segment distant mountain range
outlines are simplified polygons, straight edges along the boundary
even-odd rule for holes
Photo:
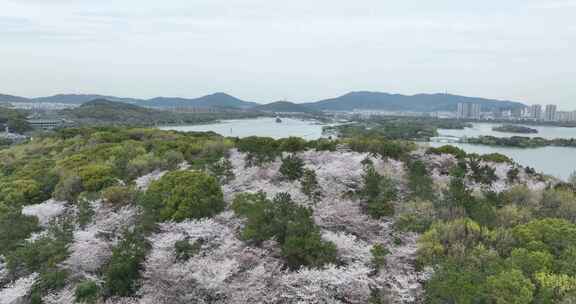
[[[341,111],[350,111],[356,109],[398,111],[432,112],[437,111],[456,111],[458,103],[464,102],[481,104],[484,111],[498,109],[507,109],[525,107],[525,105],[518,102],[487,99],[446,94],[428,94],[406,95],[362,91],[360,92],[353,92],[336,98],[323,100],[302,105],[318,110]]]
[[[377,92],[360,91],[349,93],[340,97],[305,103],[276,102],[263,105],[255,102],[245,101],[224,93],[217,93],[197,98],[159,97],[148,99],[124,98],[112,96],[96,95],[63,94],[46,97],[28,98],[0,94],[0,102],[32,102],[78,104],[83,104],[93,100],[102,99],[149,107],[189,107],[251,109],[260,111],[287,112],[343,111],[362,110],[401,111],[427,112],[444,111],[456,111],[458,103],[464,102],[475,103],[482,105],[483,112],[498,109],[508,109],[521,108],[527,106],[519,102],[470,97],[447,94],[425,94],[409,95],[393,94]]]

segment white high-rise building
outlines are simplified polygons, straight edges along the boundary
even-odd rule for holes
[[[457,118],[460,119],[480,119],[481,117],[481,108],[480,104],[466,103],[459,103],[458,105]]]
[[[556,112],[557,114],[557,106],[555,105],[553,105],[549,104],[551,105],[546,105],[545,109],[544,118],[545,121],[556,121],[557,119]]]
[[[530,118],[534,120],[540,120],[543,118],[542,113],[542,106],[540,105],[534,105],[530,106],[528,111],[529,115],[529,119]]]
[[[576,111],[557,111],[556,115],[556,119],[559,121],[564,122],[576,122]]]

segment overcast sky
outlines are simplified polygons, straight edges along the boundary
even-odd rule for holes
[[[300,102],[338,96],[350,91],[367,90],[408,94],[444,92],[473,96],[516,100],[531,103],[555,103],[566,109],[576,109],[576,0],[493,0],[473,1],[451,0],[291,0],[287,1],[255,0],[0,0],[0,93],[32,97],[60,93],[92,93],[136,97],[172,96],[195,97],[215,92],[226,92],[246,100],[266,102],[284,99]]]

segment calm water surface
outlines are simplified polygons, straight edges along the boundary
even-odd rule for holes
[[[282,118],[282,123],[277,123],[274,118],[260,118],[256,119],[225,120],[218,123],[200,125],[180,126],[170,126],[160,127],[160,129],[181,131],[185,132],[194,131],[200,132],[205,131],[212,131],[227,137],[241,137],[256,136],[271,137],[276,139],[293,136],[300,137],[310,140],[317,139],[322,137],[322,125],[314,121],[308,121],[286,118]]]
[[[501,126],[503,124],[485,123],[474,123],[472,128],[466,128],[462,130],[455,130],[439,129],[440,136],[473,137],[483,136],[506,137],[518,136],[531,137],[540,137],[548,139],[563,138],[576,138],[576,128],[557,127],[549,126],[534,126],[517,124],[538,130],[538,134],[525,134],[501,132],[497,132],[492,130],[493,127]]]

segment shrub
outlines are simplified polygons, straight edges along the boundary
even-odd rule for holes
[[[273,239],[277,240],[281,246],[282,254],[290,268],[296,269],[302,266],[319,267],[327,263],[333,263],[336,259],[336,248],[333,243],[322,241],[318,227],[313,222],[311,209],[294,204],[289,194],[283,193],[278,194],[273,201],[268,200],[265,194],[261,192],[256,194],[237,194],[232,207],[236,214],[248,219],[241,234],[244,239],[253,241],[258,244],[266,240]]]
[[[521,271],[514,269],[515,270],[506,271],[496,275],[491,276],[487,278],[487,291],[490,298],[492,299],[493,303],[500,304],[514,304],[531,303],[535,291],[535,287],[531,281],[523,275]]]
[[[448,154],[452,155],[458,159],[464,159],[467,155],[467,153],[463,150],[457,147],[450,145],[447,145],[436,148],[429,148],[426,153],[429,154],[438,154],[436,155],[444,154]]]
[[[46,294],[51,291],[55,291],[63,288],[66,286],[66,282],[68,278],[68,272],[64,270],[54,269],[48,269],[41,272],[38,280],[33,287],[33,293]]]
[[[422,233],[426,231],[432,224],[435,219],[435,212],[433,204],[431,202],[423,201],[413,201],[401,205],[401,209],[398,213],[395,223],[396,228],[402,231],[410,231]]]
[[[210,172],[215,175],[219,179],[221,183],[226,184],[233,180],[235,177],[233,170],[234,169],[232,164],[229,159],[223,158],[217,162],[213,163],[210,167]]]
[[[105,189],[102,194],[103,199],[108,203],[115,206],[128,205],[134,203],[136,198],[137,194],[136,190],[131,187],[125,186],[112,186]]]
[[[374,218],[379,218],[394,215],[394,206],[393,201],[397,199],[398,191],[394,182],[390,178],[382,176],[374,169],[373,165],[369,164],[365,166],[363,178],[364,182],[364,185],[361,191],[361,195],[367,200],[367,213]]]
[[[540,204],[539,209],[537,212],[540,216],[545,217],[562,218],[576,223],[576,197],[575,193],[571,191],[561,190],[547,190],[543,192],[543,196]]]
[[[113,175],[113,168],[109,166],[100,164],[91,164],[83,167],[79,169],[79,174],[84,190],[92,192],[98,191],[108,186],[113,185],[116,181]]]
[[[544,219],[540,220],[536,220],[523,225],[516,226],[512,230],[513,235],[516,240],[519,247],[531,250],[547,251],[555,255],[559,255],[564,250],[571,247],[576,246],[576,225],[565,220],[559,219]]]
[[[513,160],[507,156],[499,153],[493,153],[489,154],[485,154],[479,157],[483,160],[488,162],[501,163],[505,163],[512,164],[513,162]]]
[[[335,262],[337,250],[335,245],[330,242],[323,241],[320,235],[319,231],[314,231],[301,235],[289,233],[285,241],[282,245],[282,255],[291,269],[298,269],[302,266],[315,267],[320,267],[326,264]]]
[[[79,194],[83,191],[83,187],[82,182],[79,176],[75,175],[70,175],[60,180],[56,187],[54,194],[55,199],[62,201],[72,202],[76,200]]]
[[[0,182],[0,202],[3,202],[8,205],[16,206],[20,206],[32,204],[36,204],[41,203],[44,197],[39,184],[35,180],[29,179],[19,179],[10,181]]]
[[[135,158],[129,161],[126,167],[126,173],[127,177],[131,180],[149,173],[157,169],[165,167],[165,163],[160,159],[151,153],[145,154],[139,155]]]
[[[113,250],[111,259],[104,272],[105,288],[107,295],[112,296],[120,296],[125,297],[133,295],[138,290],[137,281],[140,277],[141,263],[144,260],[148,245],[143,236],[136,232],[131,233],[127,233],[124,238]]]
[[[53,222],[49,228],[49,233],[35,240],[26,242],[15,250],[11,252],[6,256],[7,268],[12,274],[38,272],[54,267],[68,256],[68,245],[72,239],[73,224],[68,219],[63,219],[59,222]]]
[[[5,212],[0,211],[0,255],[4,255],[17,248],[19,244],[31,235],[31,233],[39,231],[38,221],[37,217],[24,215],[18,210],[11,209]]]
[[[158,202],[159,212],[160,219],[164,221],[172,220],[177,221],[181,221],[192,218],[197,219],[211,217],[224,210],[225,205],[221,188],[216,178],[201,172],[189,171],[174,171],[165,175],[159,180],[152,183],[146,193],[147,201],[154,201]]]
[[[411,142],[404,141],[388,140],[381,138],[362,137],[364,138],[354,138],[346,139],[345,143],[347,143],[353,151],[360,152],[368,152],[379,155],[382,157],[387,157],[395,159],[400,159],[408,155],[408,153],[415,149],[415,144]]]
[[[302,191],[311,201],[316,202],[320,201],[322,195],[320,186],[317,180],[316,174],[313,170],[309,169],[304,169],[304,170],[301,182],[301,187]]]
[[[418,160],[413,161],[408,161],[408,186],[411,192],[411,196],[414,198],[418,198],[431,201],[435,199],[435,196],[433,184],[433,179],[431,178],[425,165],[422,161]]]
[[[517,167],[512,167],[507,173],[507,179],[508,183],[512,184],[516,182],[518,180],[520,172],[520,169]]]
[[[166,169],[171,170],[173,170],[177,168],[180,164],[184,162],[184,157],[182,153],[178,151],[171,150],[171,151],[166,152],[164,155],[164,160],[166,164]]]
[[[293,153],[303,151],[306,149],[307,141],[299,137],[287,137],[289,138],[280,139],[279,142],[279,149],[280,151]]]
[[[290,155],[282,160],[282,164],[279,170],[283,177],[291,181],[297,180],[301,178],[303,174],[304,170],[304,163],[302,159],[294,155]]]
[[[175,254],[177,260],[186,261],[200,252],[201,248],[203,244],[203,240],[201,239],[197,240],[196,242],[190,243],[189,239],[183,239],[185,240],[180,240],[175,243]]]
[[[265,137],[259,137],[253,136],[240,139],[237,141],[236,145],[239,151],[242,152],[247,153],[246,160],[246,166],[258,166],[266,162],[273,161],[279,153],[278,150],[278,144],[273,138]]]
[[[386,265],[386,256],[390,254],[390,251],[382,244],[375,244],[371,249],[372,259],[372,263],[375,269],[379,269],[385,265]]]
[[[547,273],[552,269],[554,258],[549,252],[535,251],[529,251],[523,248],[519,248],[512,250],[511,255],[508,259],[508,263],[509,263],[515,268],[522,270],[526,276],[531,277],[540,272]]]
[[[80,198],[78,204],[78,215],[77,220],[79,225],[82,229],[86,227],[92,220],[95,213],[91,204],[89,200],[84,198]]]
[[[87,281],[79,283],[76,287],[75,292],[75,301],[78,303],[91,304],[95,304],[99,298],[100,292],[100,288],[96,282],[92,281]]]
[[[523,207],[515,205],[508,205],[496,210],[495,215],[495,223],[497,227],[511,228],[521,224],[525,224],[534,218],[531,212],[527,207]]]
[[[308,147],[316,150],[317,151],[336,151],[337,146],[339,142],[338,141],[322,138],[321,139],[310,141],[307,144]]]

